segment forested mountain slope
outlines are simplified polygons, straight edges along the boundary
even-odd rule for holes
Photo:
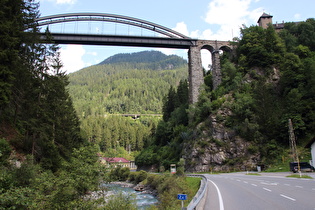
[[[118,54],[106,59],[100,64],[89,67],[69,75],[69,91],[72,97],[77,113],[81,120],[81,124],[82,136],[86,139],[97,144],[105,156],[122,156],[130,159],[134,159],[134,152],[138,152],[148,145],[151,140],[152,130],[156,130],[155,129],[161,117],[153,116],[141,116],[139,120],[135,120],[130,117],[119,116],[118,114],[161,114],[163,101],[170,87],[174,87],[178,85],[181,80],[187,79],[188,75],[188,70],[187,61],[177,56],[173,55],[168,56],[160,52],[154,51],[146,51],[142,52],[127,54]]]
[[[128,54],[119,54],[111,57],[105,60],[98,65],[91,66],[69,75],[70,82],[69,89],[79,116],[83,118],[90,115],[94,116],[103,115],[110,113],[161,113],[162,107],[162,101],[170,86],[175,86],[179,84],[179,81],[188,77],[187,62],[183,59],[177,56],[172,55],[168,56],[156,51],[144,51],[144,52]]]
[[[180,67],[187,64],[187,61],[175,55],[166,55],[159,51],[141,51],[143,52],[129,53],[123,53],[114,55],[106,59],[97,65],[110,64],[125,63],[129,63],[129,65],[136,69],[148,69],[155,70],[170,69],[174,69]]]

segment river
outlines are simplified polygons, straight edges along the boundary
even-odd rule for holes
[[[138,191],[136,191],[132,188],[126,187],[121,187],[120,185],[116,184],[108,184],[106,185],[110,191],[121,192],[128,193],[132,195],[135,195],[136,201],[137,206],[139,210],[143,210],[147,208],[152,205],[154,205],[158,203],[158,200],[152,195],[147,193],[143,193]]]

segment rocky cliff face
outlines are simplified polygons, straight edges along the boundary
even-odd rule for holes
[[[184,147],[183,157],[185,160],[185,169],[189,172],[229,171],[238,170],[250,170],[255,169],[260,158],[258,154],[251,154],[249,151],[251,146],[250,142],[246,141],[236,134],[237,133],[224,125],[226,118],[232,114],[229,108],[227,108],[223,105],[221,109],[215,114],[211,114],[207,120],[199,124],[195,130],[197,137]]]

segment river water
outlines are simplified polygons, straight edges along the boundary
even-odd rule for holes
[[[138,191],[136,191],[132,188],[126,187],[121,187],[120,185],[114,184],[108,184],[106,185],[110,191],[114,191],[118,193],[120,192],[127,193],[133,195],[135,195],[137,205],[139,210],[144,210],[150,206],[152,205],[156,205],[158,202],[158,200],[152,195],[147,193],[143,193]]]

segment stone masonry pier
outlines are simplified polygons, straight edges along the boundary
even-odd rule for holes
[[[213,89],[216,89],[221,82],[221,78],[220,55],[220,51],[232,51],[232,46],[229,41],[198,40],[195,45],[190,47],[188,52],[189,68],[189,99],[190,105],[198,101],[199,94],[203,83],[204,83],[203,70],[201,59],[201,49],[207,49],[212,55],[212,69]]]

